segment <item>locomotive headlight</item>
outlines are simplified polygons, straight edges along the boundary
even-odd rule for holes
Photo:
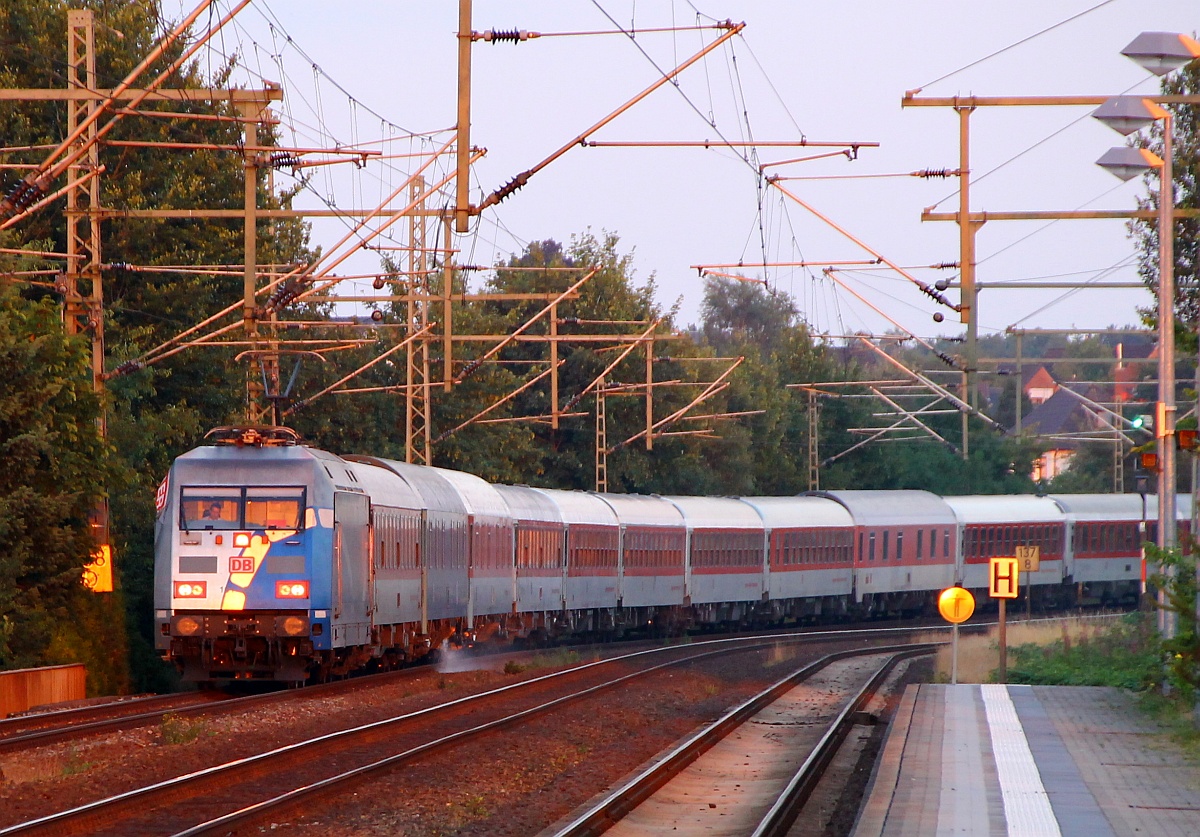
[[[233,543],[235,547],[248,547],[250,544],[250,535],[246,533],[236,533],[234,536]]]
[[[202,628],[201,620],[195,617],[189,616],[182,616],[175,619],[174,624],[174,634],[182,636],[193,636],[199,634]]]
[[[308,619],[300,616],[287,616],[280,617],[277,623],[277,632],[286,636],[303,636],[309,634],[309,624]]]
[[[287,598],[302,599],[308,597],[308,583],[305,581],[281,581],[276,583],[276,598]]]
[[[174,594],[175,598],[204,598],[206,595],[206,581],[176,581],[174,584]]]

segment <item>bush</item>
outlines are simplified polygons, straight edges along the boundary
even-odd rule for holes
[[[197,739],[206,729],[206,723],[201,719],[189,719],[174,713],[167,713],[163,717],[160,727],[160,742],[169,745],[187,744]]]
[[[1152,623],[1154,614],[1139,612],[1129,614],[1119,622],[1087,638],[1071,642],[1057,641],[1048,646],[1028,644],[1011,648],[1008,681],[1038,685],[1076,685],[1107,686],[1142,691],[1152,688],[1162,680],[1160,644]]]

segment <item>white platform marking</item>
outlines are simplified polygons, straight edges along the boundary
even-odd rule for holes
[[[1010,837],[1061,837],[1061,832],[1019,719],[1006,687],[1002,685],[981,685],[981,691],[985,707],[1007,824],[1007,832]]]

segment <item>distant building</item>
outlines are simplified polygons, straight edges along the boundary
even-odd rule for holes
[[[1077,397],[1055,385],[1055,390],[1041,401],[1023,420],[1022,432],[1046,439],[1047,446],[1035,461],[1031,477],[1035,480],[1049,480],[1068,469],[1072,458],[1078,450],[1079,443],[1069,437],[1092,427],[1095,416]]]
[[[1059,386],[1045,366],[1040,366],[1024,381],[1024,391],[1031,404],[1035,406],[1045,403],[1059,390]]]

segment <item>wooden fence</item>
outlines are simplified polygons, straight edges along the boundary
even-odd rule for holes
[[[84,664],[69,664],[60,666],[4,671],[0,671],[0,719],[39,706],[85,699],[86,671]]]

